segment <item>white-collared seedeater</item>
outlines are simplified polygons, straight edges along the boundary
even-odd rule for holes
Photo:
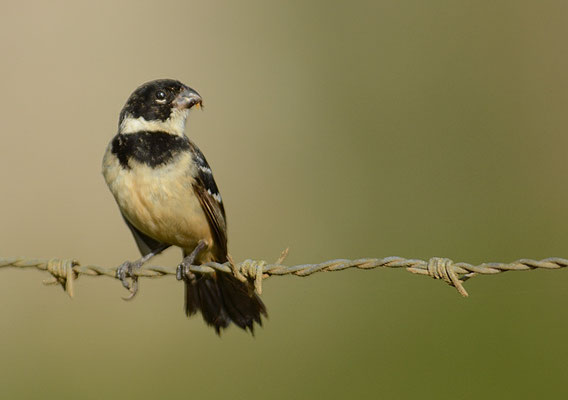
[[[125,277],[132,268],[138,268],[152,257],[171,246],[181,247],[184,257],[179,270],[185,282],[185,312],[189,317],[200,310],[206,323],[214,327],[217,333],[232,322],[244,329],[253,332],[254,322],[261,324],[261,315],[267,316],[265,305],[252,289],[251,285],[225,273],[207,274],[200,275],[186,272],[185,266],[212,261],[223,263],[228,259],[226,222],[224,206],[211,169],[201,151],[185,134],[186,120],[191,109],[202,105],[202,98],[196,91],[176,80],[162,79],[145,83],[135,90],[128,99],[120,114],[118,132],[109,145],[103,158],[103,175],[142,254],[142,258],[134,263],[126,262],[119,268],[118,275],[127,287]]]

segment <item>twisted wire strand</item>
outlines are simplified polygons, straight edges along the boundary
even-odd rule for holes
[[[213,262],[190,266],[188,270],[194,273],[211,274],[218,272],[232,274],[242,281],[251,281],[259,295],[262,291],[262,280],[272,276],[293,275],[303,277],[319,272],[338,271],[354,268],[365,270],[379,268],[403,268],[412,273],[443,280],[451,286],[455,287],[462,296],[467,297],[468,293],[463,286],[463,282],[476,275],[493,275],[509,271],[521,271],[537,269],[558,269],[568,267],[568,259],[554,257],[541,260],[522,259],[509,263],[485,263],[474,265],[462,262],[455,263],[451,259],[434,257],[427,261],[416,259],[408,259],[400,257],[372,258],[365,258],[353,260],[343,259],[330,260],[317,264],[305,264],[293,266],[286,266],[281,264],[287,253],[286,250],[275,263],[270,264],[262,260],[245,260],[239,263],[227,263],[221,264]],[[107,267],[92,265],[81,265],[76,259],[30,259],[23,257],[0,257],[0,268],[10,267],[21,268],[34,268],[47,271],[52,275],[52,279],[43,282],[47,284],[60,284],[72,298],[74,290],[73,281],[82,275],[93,276],[105,276],[117,278],[117,267]],[[177,267],[149,266],[132,271],[130,277],[156,278],[168,275],[176,275]]]

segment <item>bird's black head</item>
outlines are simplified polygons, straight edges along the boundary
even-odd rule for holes
[[[157,124],[163,123],[170,124],[181,118],[184,123],[187,116],[187,111],[195,105],[199,106],[203,103],[201,97],[196,91],[180,82],[175,80],[167,79],[161,79],[148,82],[140,86],[131,94],[122,110],[120,114],[119,126],[121,127],[127,120],[135,120],[143,124],[145,122]]]

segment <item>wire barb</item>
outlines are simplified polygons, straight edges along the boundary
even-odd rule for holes
[[[428,275],[429,275],[435,279],[441,279],[450,285],[455,287],[460,294],[464,297],[468,297],[468,294],[462,284],[462,280],[459,279],[458,275],[455,270],[454,266],[453,261],[447,258],[440,258],[434,257],[429,260],[427,266]]]
[[[61,259],[55,258],[48,261],[46,267],[47,271],[52,275],[52,279],[47,279],[42,282],[46,285],[50,285],[59,283],[72,299],[74,295],[74,287],[73,282],[79,275],[72,269],[77,265],[79,265],[77,260]]]
[[[476,275],[493,275],[509,271],[521,271],[537,269],[558,269],[568,267],[568,259],[558,258],[549,258],[541,260],[522,259],[511,263],[486,263],[475,265],[461,262],[456,264],[451,259],[434,257],[427,261],[397,257],[387,257],[382,259],[368,258],[353,260],[340,259],[327,261],[319,264],[307,264],[292,266],[285,266],[281,264],[289,251],[285,250],[273,265],[261,260],[246,260],[237,264],[232,261],[222,264],[211,262],[200,265],[190,265],[188,271],[202,274],[229,273],[242,279],[254,282],[254,288],[257,293],[262,293],[262,280],[272,276],[292,275],[304,277],[318,272],[333,271],[340,271],[351,268],[363,269],[386,268],[403,268],[414,274],[424,275],[443,280],[458,291],[463,296],[467,298],[468,294],[462,283]],[[75,259],[29,259],[21,257],[0,257],[0,267],[31,268],[48,271],[54,277],[45,284],[60,284],[72,298],[74,289],[73,283],[80,275],[117,277],[117,267],[110,268],[92,265],[81,266]],[[132,270],[131,275],[137,277],[153,278],[176,274],[177,267],[150,266]]]

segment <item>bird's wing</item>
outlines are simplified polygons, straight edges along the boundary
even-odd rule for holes
[[[222,262],[226,261],[227,253],[227,232],[225,211],[219,191],[216,184],[210,167],[203,154],[195,144],[190,142],[191,149],[196,168],[195,182],[193,186],[194,191],[197,196],[206,215],[216,243],[216,245],[222,254],[218,254],[218,262]]]
[[[136,228],[133,224],[129,222],[127,218],[122,214],[124,220],[127,225],[130,229],[135,239],[137,245],[143,257],[144,256],[152,252],[164,244],[146,235]]]

